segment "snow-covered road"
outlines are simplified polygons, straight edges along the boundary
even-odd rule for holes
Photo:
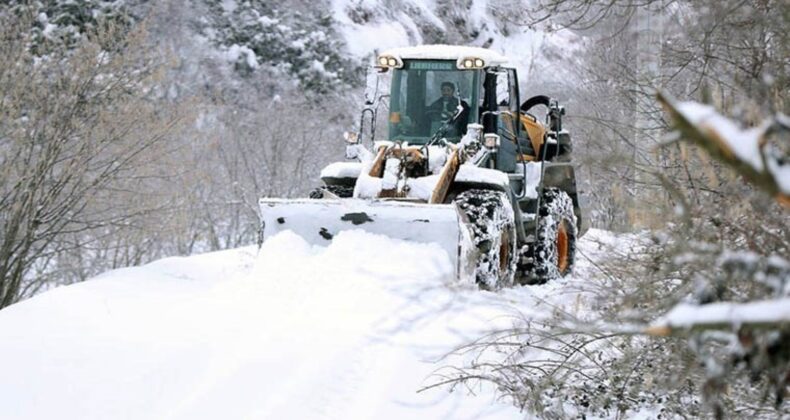
[[[438,246],[410,243],[355,231],[340,233],[329,247],[310,247],[299,237],[287,231],[266,242],[260,252],[253,247],[180,258],[169,258],[143,266],[112,271],[80,284],[59,288],[0,311],[0,406],[3,419],[232,419],[241,418],[288,419],[523,418],[525,414],[504,402],[497,402],[492,389],[477,389],[475,396],[445,388],[416,393],[419,388],[438,380],[430,374],[461,357],[439,358],[492,328],[509,326],[516,314],[542,314],[561,307],[572,312],[585,310],[584,296],[578,288],[595,275],[592,261],[606,253],[599,242],[617,244],[617,237],[594,229],[581,241],[581,254],[575,276],[545,285],[516,288],[495,293],[478,291],[473,285],[454,284],[449,258]]]

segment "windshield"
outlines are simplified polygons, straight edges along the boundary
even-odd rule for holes
[[[459,141],[469,123],[477,121],[477,91],[479,72],[474,70],[458,70],[454,61],[407,61],[402,69],[394,69],[392,82],[389,123],[390,140],[399,140],[414,144],[426,143],[448,121],[456,117],[442,136],[453,142]]]

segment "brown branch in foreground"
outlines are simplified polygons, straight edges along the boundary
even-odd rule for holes
[[[716,128],[708,125],[696,125],[691,122],[678,110],[674,101],[658,91],[657,98],[674,122],[674,127],[679,133],[681,138],[699,146],[711,156],[732,168],[752,184],[774,197],[778,203],[786,209],[790,209],[790,195],[783,191],[774,177],[765,166],[761,172],[742,160],[733,152],[727,142],[723,140]],[[766,143],[766,136],[774,126],[784,127],[776,123],[763,132],[759,145],[761,153],[764,159],[764,147]]]

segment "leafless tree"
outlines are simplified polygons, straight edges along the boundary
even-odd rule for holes
[[[36,56],[30,51],[28,30],[32,17],[1,14],[0,19],[0,54],[4,57],[0,65],[0,210],[0,309],[41,287],[47,274],[55,270],[51,262],[60,254],[77,249],[88,249],[97,237],[109,237],[121,226],[152,209],[120,202],[135,184],[142,185],[161,175],[155,163],[168,154],[167,137],[178,121],[178,116],[154,100],[154,89],[161,67],[145,48],[145,33],[142,28],[128,33],[112,28],[105,28],[88,36],[73,50],[56,50],[46,56]],[[41,277],[31,277],[33,267]]]

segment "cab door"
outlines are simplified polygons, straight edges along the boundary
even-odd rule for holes
[[[485,91],[483,109],[488,112],[483,122],[485,132],[496,132],[500,137],[500,146],[496,162],[497,169],[507,172],[514,172],[516,168],[517,151],[518,149],[517,142],[521,133],[519,126],[519,98],[516,69],[494,68],[487,71],[484,87]]]
[[[519,106],[520,102],[519,93],[518,81],[516,69],[505,69],[506,75],[498,76],[497,97],[498,110],[500,114],[501,126],[502,136],[515,143],[520,138],[524,136],[523,131],[520,127],[519,120]]]

